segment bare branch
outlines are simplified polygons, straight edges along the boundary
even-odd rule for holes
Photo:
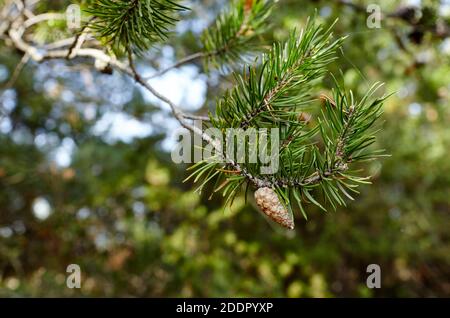
[[[184,114],[174,103],[164,96],[160,94],[141,77],[136,71],[133,64],[130,62],[130,67],[99,49],[87,48],[75,48],[80,45],[81,40],[75,40],[76,44],[74,48],[42,51],[23,40],[21,36],[23,33],[23,28],[16,21],[9,30],[8,34],[14,46],[21,51],[24,52],[26,56],[37,62],[43,62],[43,60],[82,57],[90,57],[110,65],[115,68],[133,78],[156,97],[170,106],[175,117],[180,123],[184,127],[194,132],[199,133],[194,127],[185,120],[188,119],[195,119],[210,120],[206,117]]]
[[[95,20],[95,17],[93,17],[84,25],[80,31],[76,36],[72,44],[69,49],[69,51],[67,57],[68,59],[72,59],[77,55],[77,51],[81,48],[87,37],[90,23]]]
[[[160,71],[146,78],[147,79],[152,79],[163,75],[173,69],[178,68],[181,66],[194,61],[208,56],[208,54],[204,52],[199,52],[188,56],[184,58],[172,65],[167,68]]]
[[[23,25],[26,29],[32,26],[41,22],[47,21],[58,20],[64,20],[66,19],[66,15],[61,13],[46,13],[38,15],[37,15],[30,18],[25,21]]]
[[[29,55],[25,53],[22,58],[21,60],[16,67],[11,77],[8,81],[6,85],[5,84],[5,89],[8,89],[12,87],[16,81],[25,65],[27,64],[30,58],[30,56]]]

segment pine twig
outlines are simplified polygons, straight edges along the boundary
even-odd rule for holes
[[[180,67],[188,63],[190,63],[196,60],[207,57],[210,55],[208,54],[203,52],[199,52],[188,56],[182,59],[170,66],[164,69],[159,71],[152,75],[148,77],[145,78],[147,79],[151,79],[162,76],[163,75],[172,70]]]

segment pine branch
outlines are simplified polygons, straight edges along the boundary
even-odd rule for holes
[[[243,187],[256,189],[255,198],[264,213],[284,226],[293,229],[292,209],[295,203],[306,218],[304,203],[310,202],[325,210],[313,191],[321,190],[325,201],[334,206],[346,204],[345,197],[353,199],[349,192],[356,192],[357,184],[368,183],[368,179],[350,168],[355,163],[379,158],[382,151],[372,149],[375,139],[374,124],[381,115],[381,108],[385,98],[372,98],[379,85],[374,85],[359,102],[336,81],[333,98],[325,98],[323,108],[315,126],[311,126],[304,118],[304,107],[313,104],[310,95],[315,91],[315,85],[327,71],[327,65],[335,59],[335,53],[343,39],[332,40],[331,28],[325,29],[309,21],[302,33],[293,32],[285,43],[276,43],[269,52],[244,69],[243,75],[235,75],[236,86],[225,94],[218,103],[215,115],[210,114],[210,127],[218,129],[228,142],[226,129],[233,128],[244,134],[251,128],[265,128],[265,138],[245,139],[242,143],[248,151],[242,156],[235,156],[235,149],[225,151],[224,146],[229,147],[189,122],[192,119],[205,119],[201,116],[186,114],[168,98],[157,91],[140,75],[135,65],[134,57],[147,48],[151,41],[163,38],[161,33],[176,20],[171,15],[181,7],[170,1],[130,0],[99,0],[94,10],[95,24],[100,35],[118,50],[123,50],[128,58],[128,64],[100,49],[83,47],[82,34],[58,43],[52,43],[39,47],[24,40],[25,25],[36,16],[20,7],[19,15],[12,19],[4,31],[9,44],[37,62],[53,59],[88,57],[105,63],[131,77],[153,95],[170,106],[173,115],[182,126],[199,135],[207,146],[212,146],[215,151],[214,155],[194,165],[191,176],[195,182],[202,180],[199,189],[215,180],[215,192],[221,191],[230,204]],[[205,56],[214,64],[229,64],[238,60],[249,50],[256,34],[260,34],[270,9],[271,1],[255,0],[235,0],[230,10],[220,16],[216,24],[205,33],[205,52],[181,60],[173,68]],[[259,157],[256,162],[250,161],[250,149],[273,149],[277,151],[279,163],[276,170],[269,174],[262,172],[263,163]],[[154,5],[161,5],[159,12]],[[111,4],[110,8],[103,8],[107,4]]]
[[[130,46],[134,52],[142,52],[148,49],[150,45],[158,41],[167,39],[167,35],[170,29],[177,21],[175,14],[180,11],[188,9],[171,0],[97,0],[86,10],[96,18],[92,28],[117,51],[122,52],[127,50]]]
[[[321,189],[325,198],[333,207],[346,204],[343,196],[352,199],[348,191],[356,192],[355,187],[361,183],[367,183],[367,178],[354,175],[349,169],[349,165],[354,162],[378,158],[380,151],[366,151],[376,138],[369,131],[381,114],[381,108],[384,98],[369,101],[379,85],[374,85],[360,101],[356,102],[351,92],[348,97],[336,81],[334,98],[325,98],[325,105],[316,127],[309,129],[302,119],[302,106],[311,102],[308,96],[314,89],[314,85],[326,71],[327,64],[335,59],[335,53],[343,39],[331,40],[331,28],[325,30],[309,21],[301,34],[293,33],[285,44],[274,44],[272,51],[264,55],[259,66],[256,62],[241,76],[236,76],[237,85],[218,102],[215,116],[211,116],[211,124],[222,131],[226,140],[225,129],[230,128],[244,129],[255,128],[280,128],[279,151],[280,168],[271,175],[261,174],[261,162],[239,161],[239,168],[227,161],[223,163],[213,160],[222,158],[230,154],[223,150],[214,158],[210,158],[193,166],[192,177],[197,181],[204,177],[199,190],[209,181],[216,178],[216,191],[222,191],[229,204],[245,184],[260,188],[269,188],[276,192],[281,204],[286,207],[286,213],[290,213],[292,203],[296,202],[305,217],[304,202],[309,201],[325,210],[309,191],[317,188]],[[250,141],[243,141],[247,151],[253,146],[270,148],[270,145],[262,144],[256,139],[257,146]],[[323,150],[319,149],[314,140],[319,132],[323,141]],[[243,158],[249,157],[248,151]],[[280,213],[280,205],[276,210]]]
[[[315,27],[310,20],[303,32],[298,36],[296,31],[291,34],[286,44],[275,43],[270,53],[263,55],[260,68],[256,65],[249,67],[249,71],[243,76],[236,75],[237,86],[232,90],[228,92],[217,107],[217,116],[216,127],[240,127],[244,129],[248,128],[253,120],[252,126],[263,127],[267,124],[272,125],[274,121],[288,121],[293,114],[298,116],[297,108],[308,103],[308,96],[315,81],[321,78],[326,70],[325,66],[335,59],[334,53],[339,46],[343,39],[331,42],[331,28],[325,31],[320,27]]]
[[[205,63],[205,69],[208,70],[212,66],[218,68],[226,69],[245,59],[253,53],[261,49],[259,42],[254,41],[267,30],[267,19],[270,15],[275,0],[233,0],[229,5],[228,9],[219,14],[216,22],[205,30],[202,36],[203,51],[192,54],[181,59],[172,65],[151,75],[148,79],[159,77],[171,70],[200,59],[204,59]]]
[[[274,1],[272,0],[232,0],[227,10],[219,14],[215,23],[206,29],[202,36],[202,41],[207,62],[215,67],[227,68],[227,66],[233,66],[235,63],[243,60],[252,53],[259,50],[259,45],[255,44],[257,38],[264,33],[267,28],[267,19],[270,15]]]

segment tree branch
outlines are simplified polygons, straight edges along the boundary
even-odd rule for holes
[[[134,67],[134,64],[130,63],[130,67],[99,49],[89,48],[79,48],[75,50],[75,48],[47,50],[43,51],[23,40],[22,36],[23,32],[23,27],[17,19],[11,26],[8,32],[9,37],[16,48],[21,51],[35,61],[39,63],[45,61],[44,60],[82,57],[90,57],[110,65],[122,72],[136,79],[136,81],[156,97],[170,106],[175,117],[183,127],[195,132],[193,126],[186,122],[186,119],[195,119],[210,120],[207,118],[202,116],[188,115],[183,113],[174,103],[164,96],[160,94],[141,77],[136,71]],[[80,43],[76,39],[75,37],[75,43]],[[75,46],[80,46],[79,44],[75,44]]]
[[[41,22],[53,20],[64,20],[66,19],[66,15],[61,13],[43,13],[45,14],[36,15],[28,19],[24,22],[23,27],[26,29],[32,26]]]
[[[147,79],[152,79],[163,75],[173,69],[178,68],[181,66],[199,59],[209,56],[209,54],[204,52],[199,52],[188,56],[180,60],[174,64],[170,66],[165,69],[159,71],[152,75],[148,77],[145,78]]]

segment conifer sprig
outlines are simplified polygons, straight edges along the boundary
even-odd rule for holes
[[[272,0],[232,0],[228,8],[219,14],[215,22],[205,30],[202,36],[202,41],[207,63],[215,67],[224,68],[234,65],[237,62],[244,60],[254,52],[259,50],[261,46],[256,39],[267,30],[267,20],[270,15],[274,1]]]
[[[298,115],[298,107],[310,103],[309,97],[313,85],[326,71],[326,65],[335,59],[335,51],[340,45],[343,38],[331,42],[331,27],[325,31],[321,26],[315,27],[310,19],[304,31],[299,35],[296,31],[292,32],[288,40],[284,43],[276,43],[268,54],[263,54],[260,67],[255,61],[254,65],[248,67],[248,72],[235,76],[237,84],[234,89],[226,93],[224,97],[217,105],[215,127],[240,127],[244,129],[250,126],[263,127],[267,125],[273,126],[273,122],[289,120],[294,115]]]
[[[374,92],[379,88],[379,84],[374,85],[360,101],[356,100],[351,91],[347,94],[336,80],[333,98],[326,98],[316,125],[311,128],[302,119],[303,106],[313,103],[309,96],[314,90],[314,85],[327,70],[327,65],[335,59],[336,50],[344,39],[332,40],[331,28],[325,29],[309,21],[302,33],[293,32],[286,42],[275,44],[270,52],[262,56],[261,63],[254,62],[244,74],[236,76],[236,86],[231,90],[218,102],[215,115],[210,114],[212,126],[221,129],[224,133],[223,139],[227,140],[225,133],[226,128],[236,128],[244,131],[250,128],[279,128],[279,168],[273,175],[261,174],[261,162],[245,162],[237,164],[232,160],[227,160],[223,163],[213,160],[228,156],[225,151],[193,166],[192,176],[197,181],[203,178],[200,189],[209,182],[216,178],[216,191],[221,190],[229,203],[243,186],[258,188],[264,187],[273,189],[287,209],[292,212],[292,207],[295,203],[306,218],[304,203],[310,202],[325,210],[317,198],[317,189],[321,192],[325,201],[334,207],[346,204],[344,197],[352,199],[351,192],[357,192],[356,187],[361,183],[368,183],[368,178],[350,169],[350,164],[379,157],[382,151],[368,148],[376,141],[372,128],[377,119],[381,116],[381,108],[385,98],[373,98]],[[251,143],[257,143],[256,148],[264,147],[271,148],[270,144],[263,144],[258,140],[245,140],[246,150],[255,149]],[[317,136],[321,136],[321,142],[317,142]],[[250,154],[246,153],[244,158],[249,158]]]
[[[90,13],[95,17],[92,27],[99,35],[103,39],[113,47],[116,51],[125,52],[129,46],[136,52],[141,52],[147,50],[151,44],[161,40],[165,40],[171,27],[177,22],[176,14],[181,11],[188,9],[178,4],[176,0],[97,0],[92,3],[86,11]]]

